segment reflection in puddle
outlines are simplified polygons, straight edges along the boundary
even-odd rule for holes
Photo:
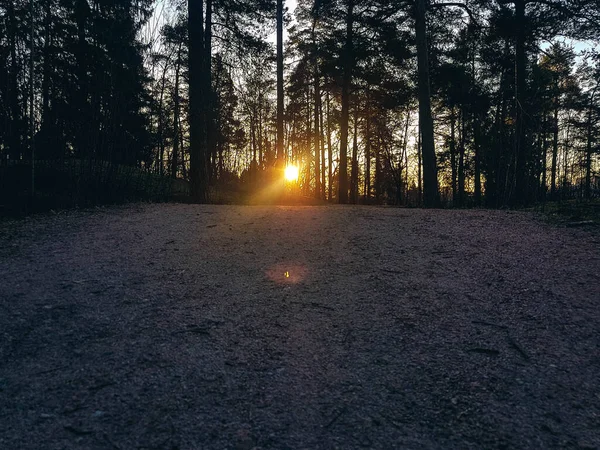
[[[308,269],[303,265],[284,263],[279,263],[266,270],[266,275],[269,280],[281,284],[296,284],[303,281],[306,277],[308,273]]]

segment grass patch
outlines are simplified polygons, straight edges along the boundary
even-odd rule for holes
[[[540,213],[547,222],[556,225],[571,227],[600,228],[600,199],[593,199],[588,201],[580,200],[572,200],[556,202],[549,202],[544,205],[538,205],[530,210]]]

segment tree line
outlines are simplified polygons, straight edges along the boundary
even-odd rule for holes
[[[432,206],[518,206],[562,198],[572,192],[587,198],[598,195],[600,142],[600,0],[479,0],[463,2],[356,0],[299,0],[295,12],[287,11],[282,0],[194,0],[153,3],[149,0],[35,0],[3,0],[0,6],[0,160],[89,158],[134,166],[163,176],[190,180],[193,197],[203,203],[214,189],[254,188],[270,181],[288,162],[300,166],[299,188],[304,195],[341,203],[387,203]]]

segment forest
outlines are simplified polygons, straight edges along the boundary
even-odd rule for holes
[[[13,0],[2,0],[0,7],[0,169],[2,198],[54,194],[42,192],[62,183],[65,190],[109,189],[103,185],[133,177],[149,186],[180,183],[198,203],[208,201],[221,191],[240,199],[274,181],[287,164],[300,168],[296,188],[301,195],[328,202],[461,207],[519,207],[546,201],[600,197],[600,0],[469,0],[465,2],[356,0],[244,0]]]
[[[229,449],[600,450],[600,10],[600,0],[0,0],[0,449]]]

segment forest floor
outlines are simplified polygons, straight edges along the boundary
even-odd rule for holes
[[[0,449],[275,449],[304,448],[509,449],[600,449],[600,237],[597,230],[551,226],[532,213],[477,210],[419,210],[370,207],[260,207],[159,204],[104,208],[45,215],[0,223]]]

